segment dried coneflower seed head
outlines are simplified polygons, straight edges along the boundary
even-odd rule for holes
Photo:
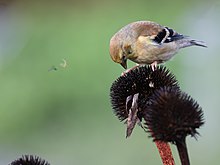
[[[186,135],[190,135],[195,138],[198,133],[196,129],[204,124],[203,113],[201,108],[195,100],[194,100],[188,95],[175,88],[169,87],[165,87],[159,89],[155,91],[150,100],[151,104],[146,106],[146,110],[144,114],[144,118],[146,122],[147,127],[151,133],[151,135],[154,140],[158,140],[167,142],[171,142],[175,144],[180,141],[185,140]]]
[[[10,165],[50,165],[49,163],[42,159],[36,156],[30,155],[26,155],[22,156],[21,158],[19,158],[11,163]]]
[[[165,86],[170,86],[175,87],[179,89],[177,80],[176,80],[174,75],[167,69],[163,66],[157,66],[156,70],[154,72],[150,66],[140,66],[136,68],[121,76],[114,82],[113,83],[110,90],[110,95],[112,107],[116,115],[119,119],[121,121],[122,121],[128,118],[128,109],[131,107],[127,108],[125,107],[130,106],[131,106],[131,102],[129,105],[129,97],[132,96],[132,97],[136,94],[138,94],[138,111],[137,116],[142,119],[142,114],[141,112],[142,106],[146,104],[148,102],[149,98],[155,89],[158,89]]]

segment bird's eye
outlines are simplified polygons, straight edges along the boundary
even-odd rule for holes
[[[131,55],[133,53],[131,47],[129,47],[131,46],[127,47],[126,51],[128,55]]]
[[[128,54],[132,54],[132,51],[130,50],[127,51]]]
[[[123,53],[122,59],[123,61],[127,58],[126,57]]]
[[[133,53],[132,50],[131,45],[126,45],[124,48],[124,53],[128,55],[131,55]]]

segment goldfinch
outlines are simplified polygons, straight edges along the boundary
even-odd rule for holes
[[[158,24],[154,22],[148,21],[137,21],[139,22],[134,22],[127,25],[121,29],[111,38],[110,43],[110,55],[113,61],[122,65],[127,70],[127,59],[128,59],[138,64],[150,64],[155,67],[157,64],[162,63],[171,59],[179,50],[179,49],[195,45],[196,46],[207,47],[203,41],[198,41],[190,38],[190,37],[180,34],[176,32],[172,29]]]

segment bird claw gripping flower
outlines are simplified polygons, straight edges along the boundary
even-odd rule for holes
[[[110,55],[113,61],[122,65],[127,70],[127,59],[128,59],[138,64],[152,64],[156,65],[167,61],[171,59],[179,50],[179,49],[192,46],[196,46],[207,47],[203,41],[198,41],[190,38],[190,37],[180,34],[176,32],[172,29],[158,24],[154,22],[148,21],[137,21],[139,22],[134,22],[127,25],[122,28],[115,34],[113,36],[110,41]]]

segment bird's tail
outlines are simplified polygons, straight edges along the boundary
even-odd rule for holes
[[[195,46],[194,45],[196,46],[207,47],[206,43],[204,41],[200,41],[188,38],[189,37],[185,37],[182,39],[177,41],[179,46],[179,48],[183,48],[191,46]]]
[[[203,41],[192,40],[190,41],[192,45],[200,46],[203,47],[207,47],[206,43]]]

